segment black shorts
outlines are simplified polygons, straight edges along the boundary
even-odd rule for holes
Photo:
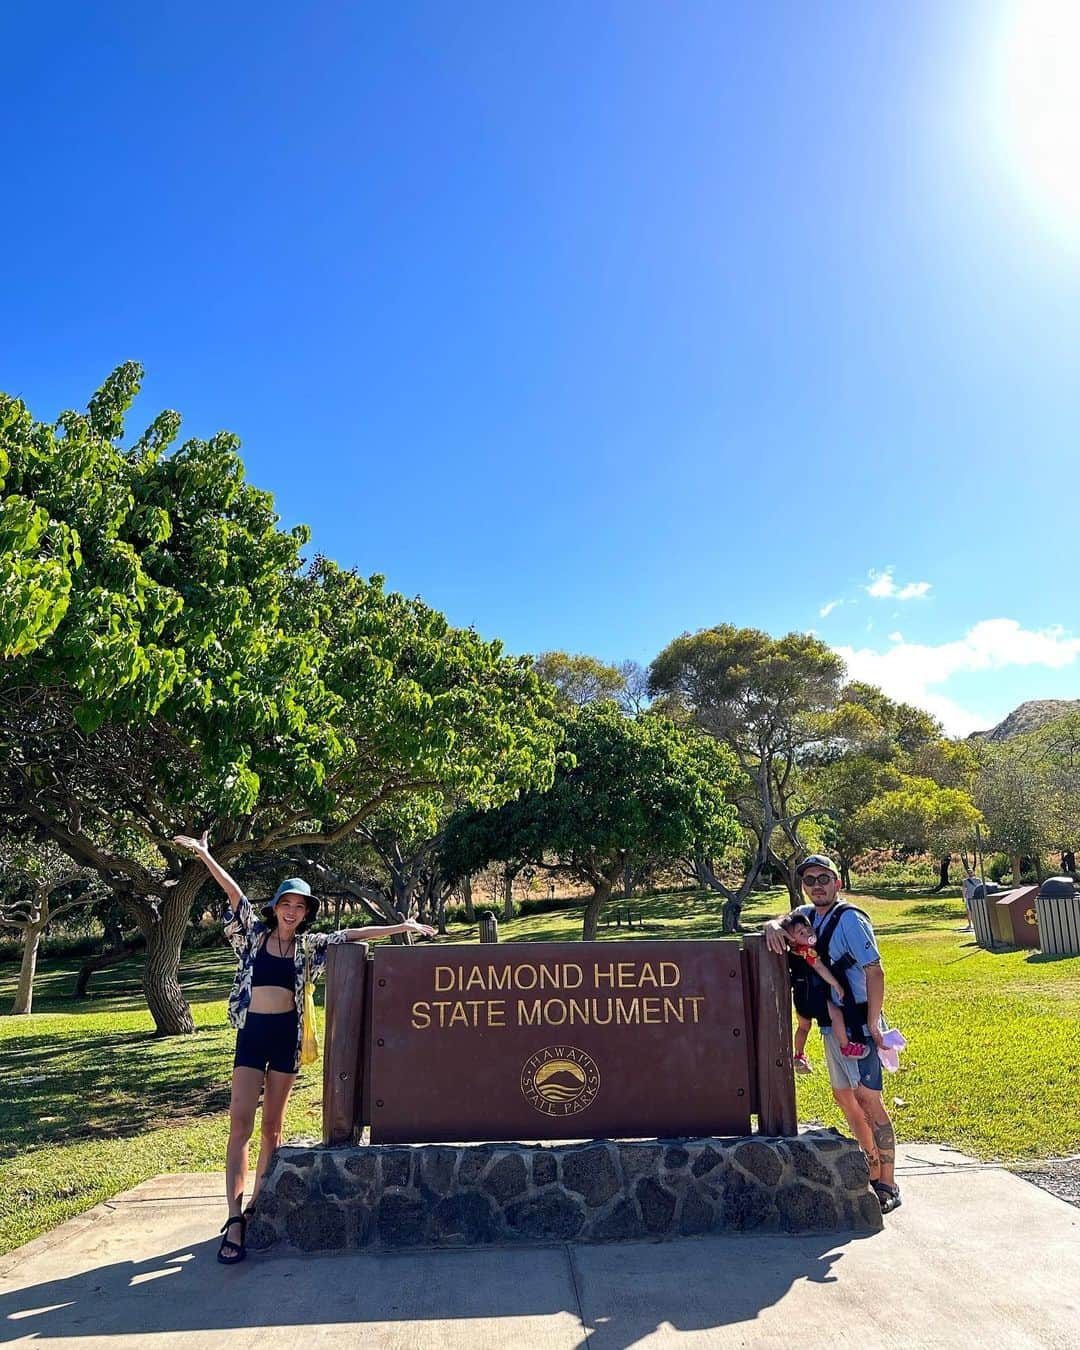
[[[244,1025],[237,1033],[234,1067],[247,1067],[264,1071],[269,1070],[292,1074],[298,1072],[298,1019],[295,1009],[284,1013],[261,1014],[248,1011]]]

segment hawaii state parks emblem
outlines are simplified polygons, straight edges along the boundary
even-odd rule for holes
[[[574,1046],[558,1045],[546,1047],[530,1056],[523,1066],[520,1083],[522,1093],[531,1106],[543,1114],[560,1117],[574,1115],[587,1109],[596,1098],[600,1084],[600,1075],[595,1060],[586,1052]]]

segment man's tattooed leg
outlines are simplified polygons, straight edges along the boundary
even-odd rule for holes
[[[891,1166],[895,1163],[895,1153],[896,1145],[894,1128],[889,1120],[881,1123],[875,1123],[873,1127],[875,1150],[879,1164]]]

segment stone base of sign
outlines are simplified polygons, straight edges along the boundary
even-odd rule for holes
[[[866,1160],[856,1143],[831,1131],[814,1130],[792,1138],[701,1138],[688,1140],[597,1141],[573,1145],[486,1144],[280,1148],[271,1163],[248,1232],[248,1246],[256,1251],[278,1246],[307,1252],[579,1241],[659,1240],[703,1233],[877,1231],[883,1226],[879,1205],[869,1190]]]

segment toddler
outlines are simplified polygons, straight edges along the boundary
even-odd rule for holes
[[[809,920],[800,914],[789,914],[779,921],[792,953],[806,962],[814,973],[842,998],[845,992],[839,981],[816,950],[816,934]],[[842,1055],[857,1060],[865,1058],[869,1052],[867,1044],[850,1040],[845,1026],[842,1007],[830,998],[827,1002],[828,1015]],[[813,1023],[813,1013],[796,998],[797,1029],[794,1044],[794,1063],[796,1072],[805,1074],[813,1071],[805,1055],[806,1040]]]

